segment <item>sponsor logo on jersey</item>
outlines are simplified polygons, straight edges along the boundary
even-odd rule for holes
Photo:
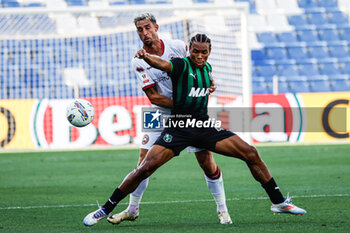
[[[143,79],[147,79],[147,77],[145,73],[144,73],[141,75]]]
[[[149,80],[144,80],[143,82],[144,84],[149,82]]]
[[[190,77],[191,76],[195,79],[197,79],[196,74],[190,73]]]
[[[192,87],[190,92],[188,96],[191,97],[203,97],[209,94],[209,88],[201,88],[197,87],[199,88]]]
[[[142,144],[144,145],[148,143],[149,141],[149,135],[147,134],[145,134],[142,140]]]
[[[145,70],[141,67],[137,67],[136,70],[136,71],[141,72]]]
[[[168,134],[166,134],[163,136],[163,140],[168,143],[170,143],[172,140],[172,135]]]

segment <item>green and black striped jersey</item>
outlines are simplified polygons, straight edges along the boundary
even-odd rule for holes
[[[190,115],[194,118],[208,118],[208,110],[207,110],[209,94],[209,88],[211,85],[211,73],[212,69],[209,63],[206,63],[203,68],[196,68],[194,63],[192,63],[188,56],[184,58],[175,58],[170,61],[172,67],[169,75],[172,79],[173,89],[173,104],[172,115]]]

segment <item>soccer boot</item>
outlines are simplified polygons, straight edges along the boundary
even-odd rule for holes
[[[99,221],[108,216],[107,215],[105,209],[102,207],[100,207],[100,208],[95,211],[94,211],[89,214],[84,218],[83,222],[85,226],[93,226],[99,222]]]
[[[228,212],[226,211],[220,211],[222,212],[218,212],[218,216],[220,221],[220,224],[232,224],[232,221]]]
[[[130,209],[125,209],[125,210],[117,214],[112,215],[107,218],[107,221],[112,224],[119,224],[123,221],[127,220],[129,221],[133,221],[137,219],[139,215],[139,212],[138,212],[135,214],[130,213],[129,210]]]
[[[303,215],[308,212],[307,211],[296,206],[291,202],[291,198],[289,196],[289,192],[287,196],[287,197],[284,201],[284,202],[277,204],[272,204],[271,209],[272,212],[277,213],[289,213],[295,215]]]

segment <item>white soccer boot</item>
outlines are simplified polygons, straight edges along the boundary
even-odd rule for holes
[[[135,214],[130,213],[129,210],[130,209],[125,209],[125,210],[117,214],[112,215],[107,218],[107,221],[112,224],[119,224],[123,221],[127,220],[129,221],[133,221],[137,219],[139,215],[139,212],[138,212]]]
[[[232,224],[232,221],[228,212],[226,211],[220,211],[222,212],[218,212],[218,216],[220,221],[220,224]]]
[[[272,204],[271,209],[272,212],[277,213],[289,213],[295,215],[303,215],[308,212],[307,211],[296,206],[291,202],[291,197],[290,199],[289,194],[288,192],[287,197],[284,202],[277,204]]]
[[[99,222],[99,221],[108,216],[107,215],[106,212],[103,207],[98,207],[100,208],[95,211],[94,211],[89,214],[84,218],[83,222],[85,226],[93,226]]]

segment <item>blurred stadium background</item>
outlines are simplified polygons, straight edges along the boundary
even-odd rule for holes
[[[138,232],[350,232],[348,204],[350,193],[349,145],[350,117],[338,116],[333,108],[342,108],[350,115],[350,23],[350,0],[65,0],[0,0],[0,192],[1,232]],[[252,178],[244,163],[215,155],[215,160],[223,172],[228,207],[234,224],[230,226],[218,225],[215,205],[203,179],[203,175],[194,158],[186,152],[161,168],[151,178],[150,185],[142,200],[140,217],[136,223],[128,222],[114,227],[103,221],[96,227],[87,229],[82,226],[82,218],[96,207],[96,200],[103,202],[127,173],[136,165],[142,123],[140,119],[142,106],[148,106],[149,102],[143,93],[130,66],[130,59],[141,45],[132,22],[135,14],[147,11],[154,13],[160,25],[160,36],[188,41],[192,33],[207,32],[214,42],[210,61],[214,67],[218,88],[210,100],[210,105],[216,107],[218,116],[228,128],[245,129],[246,124],[254,129],[248,136],[258,149],[286,196],[289,191],[297,205],[307,209],[308,213],[302,217],[272,216],[266,194]],[[78,129],[70,126],[65,118],[65,107],[75,96],[89,100],[95,107],[96,117],[90,126]],[[250,106],[251,117],[237,114],[233,109]],[[126,198],[115,211],[121,211],[126,205]],[[336,141],[344,144],[327,145]],[[281,110],[268,112],[272,108]],[[131,145],[133,149],[122,149]]]
[[[130,60],[141,45],[131,21],[138,12],[153,11],[161,25],[159,35],[188,41],[192,34],[199,31],[209,33],[213,38],[213,54],[210,61],[215,67],[215,76],[219,87],[211,101],[211,106],[219,106],[228,113],[231,107],[252,106],[252,119],[237,121],[241,124],[254,125],[255,131],[249,138],[254,142],[316,142],[349,141],[349,126],[337,126],[335,117],[328,116],[330,128],[325,127],[324,110],[327,106],[349,107],[350,81],[350,53],[349,49],[350,29],[349,19],[350,3],[345,0],[145,0],[1,0],[0,17],[0,115],[1,129],[0,133],[1,147],[6,149],[45,148],[80,148],[88,146],[117,146],[140,143],[140,106],[149,104],[138,84],[130,65]],[[71,128],[64,118],[66,102],[76,97],[86,98],[91,101],[97,113],[93,124],[81,129]],[[255,106],[275,106],[283,109],[282,121],[276,122],[266,119],[267,114],[254,112]],[[172,7],[188,8],[203,7],[213,13],[213,17],[204,17],[195,9],[186,17],[181,10],[171,10]],[[220,4],[239,11],[231,14],[222,14],[223,9],[215,10]],[[280,124],[284,131],[273,133],[265,129],[267,124],[272,130],[275,124]],[[310,116],[305,110],[309,107],[320,107],[319,113]],[[227,128],[231,124],[229,115],[220,113],[221,120],[227,118]],[[309,132],[306,122],[313,123],[313,132]],[[244,6],[248,6],[248,12],[244,12]],[[298,108],[297,112],[287,109]]]

